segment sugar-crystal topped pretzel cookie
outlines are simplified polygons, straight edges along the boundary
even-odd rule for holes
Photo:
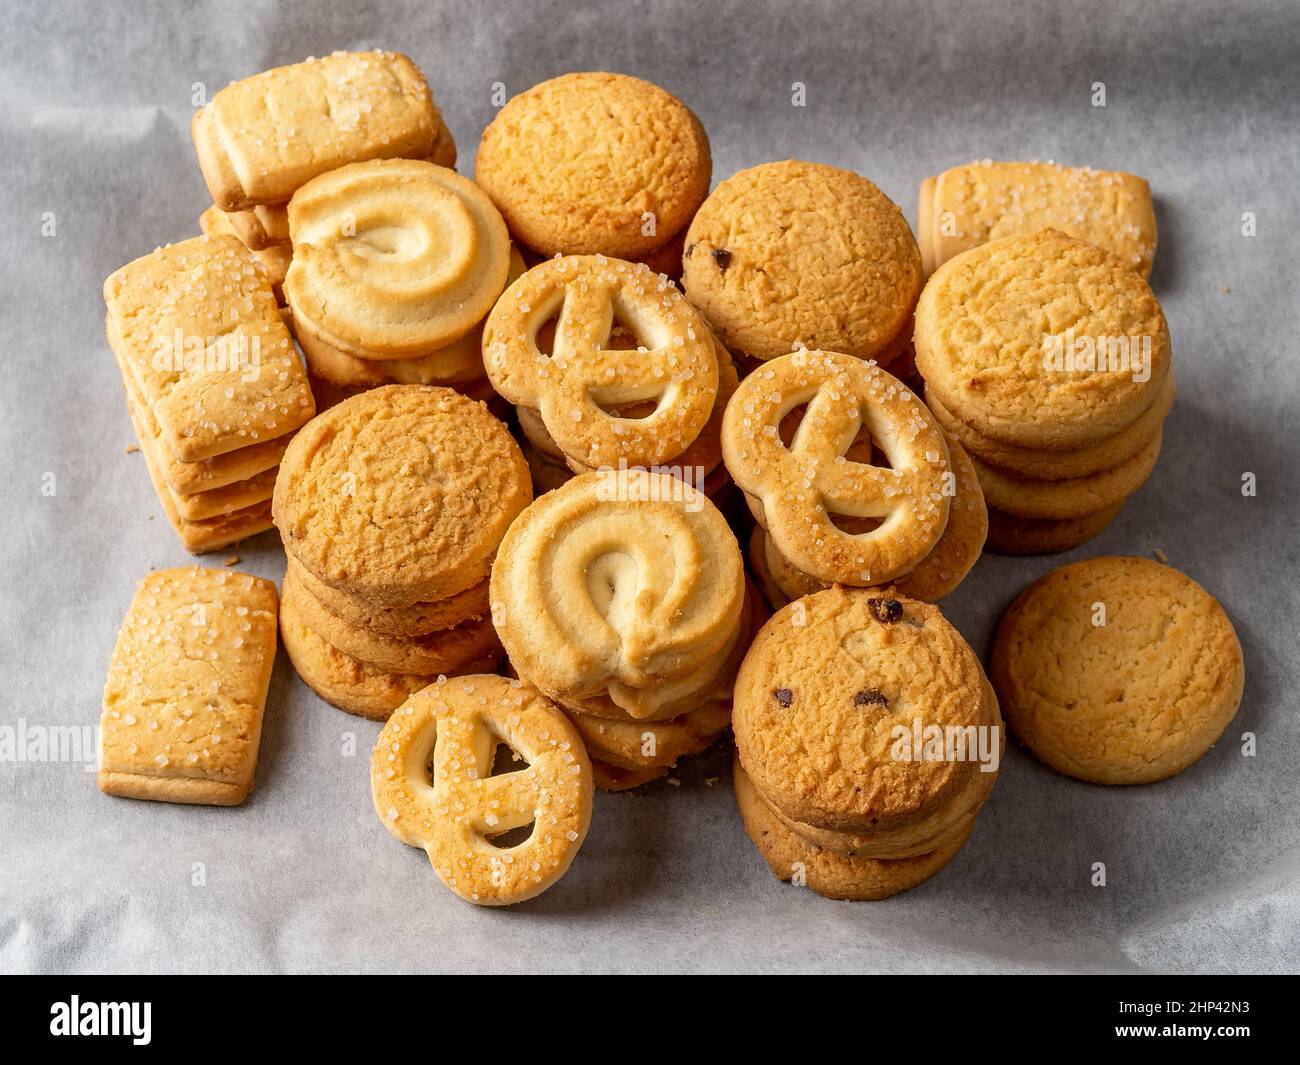
[[[729,472],[740,487],[762,503],[765,524],[777,549],[798,568],[822,581],[858,585],[879,584],[909,571],[936,545],[946,526],[950,496],[944,491],[949,458],[945,440],[927,408],[904,384],[871,363],[834,352],[800,351],[773,360],[744,380],[729,402],[723,424],[723,454]],[[890,465],[878,466],[848,459],[845,455],[864,425]],[[881,519],[878,527],[854,534],[838,527],[831,515]],[[807,404],[806,411],[788,447],[781,439],[779,424],[793,408]]]
[[[590,467],[661,463],[682,453],[693,442],[708,421],[718,386],[718,363],[713,338],[704,320],[673,284],[644,266],[598,255],[558,257],[538,265],[509,287],[490,313],[484,334],[484,362],[492,384],[508,401],[538,410],[547,430],[567,456]],[[616,321],[624,322],[642,343],[633,350],[616,350],[609,340]],[[657,402],[653,412],[643,417],[619,417],[608,410],[648,400]],[[539,347],[539,332],[556,317],[553,346],[548,355]]]
[[[565,873],[585,838],[591,818],[593,786],[591,765],[580,736],[560,709],[532,687],[494,675],[477,675],[434,683],[409,698],[389,719],[377,741],[372,758],[372,794],[376,811],[390,833],[406,844],[424,849],[439,879],[460,897],[480,905],[510,905],[541,894]],[[517,770],[493,775],[495,756],[502,743],[527,763]],[[497,838],[532,825],[525,841],[502,847]]]
[[[611,682],[642,687],[701,668],[736,633],[745,599],[743,566],[738,546],[724,518],[700,491],[669,475],[634,469],[583,474],[536,500],[512,525],[498,550],[490,586],[494,622],[516,670],[543,690],[582,696],[604,691]]]
[[[348,165],[315,178],[296,192],[289,204],[289,223],[295,254],[283,286],[299,332],[310,332],[346,354],[379,360],[413,358],[446,346],[468,333],[487,313],[505,287],[510,261],[510,240],[503,220],[482,189],[454,172],[425,161],[390,159]]]

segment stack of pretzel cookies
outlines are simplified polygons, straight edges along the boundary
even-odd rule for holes
[[[1139,784],[1177,773],[1206,753],[1236,712],[1243,685],[1241,650],[1224,610],[1188,577],[1141,559],[1095,559],[1044,577],[1007,612],[994,653],[996,694],[975,654],[934,603],[957,590],[985,550],[1055,553],[1097,534],[1153,471],[1174,392],[1168,325],[1147,281],[1156,248],[1150,191],[1139,177],[1038,163],[970,163],[922,183],[919,243],[899,208],[866,177],[825,164],[788,160],[743,169],[713,189],[710,145],[699,118],[667,90],[624,74],[575,73],[539,84],[508,101],[481,137],[473,180],[454,171],[456,148],[422,73],[404,55],[342,52],[233,83],[196,114],[192,134],[213,204],[202,213],[203,236],[160,249],[120,269],[105,282],[108,333],[158,498],[189,551],[212,551],[275,525],[287,556],[282,592],[252,576],[194,567],[153,573],[140,587],[119,639],[104,700],[105,791],[130,797],[237,805],[251,789],[277,630],[299,676],[329,704],[384,723],[371,758],[374,811],[392,836],[423,851],[447,888],[476,905],[511,905],[543,892],[568,870],[589,831],[594,790],[623,791],[658,779],[735,728],[735,792],[743,827],[776,875],[836,898],[879,899],[919,885],[959,854],[996,782],[1003,745],[1001,695],[1014,731],[1045,763],[1086,781]],[[1166,677],[1140,659],[1153,643],[1172,664]]]

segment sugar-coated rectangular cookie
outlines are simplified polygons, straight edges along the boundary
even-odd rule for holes
[[[1049,162],[1003,162],[983,161],[955,167],[922,184],[918,218],[923,259],[929,258],[932,270],[965,250],[1002,237],[1032,234],[1049,227],[1105,247],[1145,276],[1150,274],[1157,242],[1156,223],[1149,184],[1144,179],[1128,173],[1068,167]]]
[[[300,427],[314,415],[314,404],[306,373],[281,316],[268,279],[243,245],[234,236],[199,237],[159,249],[119,269],[105,281],[109,342],[130,371],[160,430],[162,443],[182,462],[197,462],[284,435]]]
[[[255,249],[247,246],[248,252],[257,262],[267,276],[278,304],[283,304],[282,286],[292,258],[292,246],[286,242]],[[222,211],[214,206],[206,209],[199,217],[200,231],[209,236],[226,235],[234,236],[244,243],[231,219],[237,214]]]
[[[339,53],[264,72],[222,88],[193,118],[192,134],[202,172],[215,205],[228,211],[260,204],[282,203],[309,179],[345,164],[377,158],[426,158],[433,150],[438,128],[429,86],[417,66],[403,54],[380,52]]]
[[[189,566],[152,572],[141,581],[119,631],[103,696],[99,786],[107,794],[160,801],[237,806],[251,791],[258,756],[266,698],[276,651],[278,598],[272,581],[233,571]]]

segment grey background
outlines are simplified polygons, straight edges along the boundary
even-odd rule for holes
[[[380,46],[408,51],[428,74],[469,172],[496,80],[513,92],[570,69],[625,70],[664,84],[698,112],[712,138],[716,180],[760,161],[796,156],[848,166],[869,176],[914,217],[922,177],[971,158],[1044,158],[1142,173],[1157,193],[1160,237],[1154,283],[1171,323],[1180,391],[1156,475],[1102,538],[1063,558],[985,558],[944,608],[981,653],[1002,607],[1030,580],[1071,557],[1159,550],[1223,600],[1244,643],[1248,677],[1242,711],[1214,752],[1174,781],[1140,789],[1104,790],[1057,777],[1011,744],[999,784],[970,843],[947,870],[922,888],[881,904],[833,903],[775,881],[743,834],[730,794],[725,751],[690,761],[673,785],[598,799],[592,832],[571,874],[541,899],[506,913],[471,908],[440,887],[422,855],[384,833],[370,806],[366,759],[378,726],[328,708],[299,682],[282,654],[272,684],[255,794],[242,809],[211,810],[107,799],[77,764],[0,764],[0,968],[19,971],[204,970],[888,971],[1295,970],[1300,963],[1295,482],[1297,373],[1296,175],[1299,170],[1298,5],[1198,3],[607,3],[75,4],[58,1],[8,7],[0,43],[4,280],[0,638],[4,654],[0,725],[94,723],[114,634],[141,575],[188,559],[161,514],[133,441],[116,368],[103,339],[102,278],[158,244],[191,236],[206,198],[188,137],[191,92],[337,48]],[[273,533],[236,548],[245,569],[279,579],[284,558]],[[1106,862],[1109,887],[1089,886],[1094,861]],[[807,108],[791,107],[792,82],[807,83]],[[1258,497],[1242,498],[1242,472],[1258,475]],[[1240,735],[1257,733],[1258,756],[1242,758]],[[1241,236],[1242,212],[1256,212],[1258,236]],[[1093,82],[1106,83],[1108,106],[1090,106]],[[190,886],[194,862],[205,863],[207,886]],[[57,236],[40,235],[45,211],[55,212]],[[357,756],[340,754],[343,734],[356,734]],[[40,494],[44,473],[56,474],[57,495]]]

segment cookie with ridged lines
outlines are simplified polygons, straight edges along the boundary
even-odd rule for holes
[[[1175,569],[1144,558],[1104,556],[1060,567],[1029,586],[1008,609],[997,628],[992,654],[992,677],[1012,732],[1043,762],[1066,775],[1100,784],[1143,784],[1170,778],[1200,759],[1218,740],[1237,712],[1244,688],[1244,659],[1233,625],[1220,604],[1198,584]]]
[[[778,879],[788,882],[798,877],[801,883],[820,895],[830,898],[863,901],[883,899],[918,886],[938,872],[951,861],[965,844],[974,825],[973,818],[965,831],[936,850],[920,856],[900,859],[881,859],[820,847],[797,834],[780,820],[773,809],[754,788],[738,758],[733,764],[733,782],[737,803],[746,832]]]
[[[633,260],[653,253],[684,229],[708,193],[712,170],[709,140],[695,114],[671,93],[643,79],[608,72],[578,72],[545,81],[510,99],[484,131],[476,156],[475,177],[504,215],[513,235],[542,255],[600,253]],[[646,213],[655,216],[651,233],[647,224]]]
[[[850,171],[816,163],[788,160],[745,169],[720,183],[697,213],[687,234],[683,265],[683,286],[692,303],[699,307],[724,344],[751,359],[766,360],[788,353],[799,345],[885,361],[897,352],[921,288],[921,263],[916,241],[900,209],[870,181]]]
[[[706,703],[683,715],[662,721],[640,723],[618,722],[570,712],[568,716],[581,736],[591,756],[615,767],[633,770],[675,765],[680,758],[701,752],[710,747],[730,724],[730,702],[724,699]]]
[[[412,385],[390,385],[354,396],[330,408],[302,429],[283,457],[273,499],[273,512],[287,552],[319,580],[343,592],[385,607],[402,607],[455,595],[483,581],[506,528],[531,500],[531,480],[525,458],[506,428],[483,405],[450,389]]]
[[[1020,447],[1062,450],[1093,445],[1131,425],[1152,402],[1171,366],[1169,329],[1159,303],[1144,278],[1104,249],[1049,229],[1031,236],[1010,237],[977,247],[944,263],[928,281],[917,305],[914,338],[917,368],[942,405],[978,433]],[[1116,344],[1116,369],[1065,369],[1056,355],[1070,342],[1105,341],[1109,352],[1110,337]],[[1120,366],[1118,338],[1136,338],[1140,358],[1149,343],[1149,366]]]
[[[1165,378],[1148,407],[1125,429],[1090,446],[1064,450],[1052,450],[1019,447],[983,436],[945,408],[938,396],[932,393],[926,396],[927,404],[950,439],[957,439],[977,457],[988,464],[1018,475],[1046,480],[1066,479],[1085,476],[1114,466],[1133,456],[1155,436],[1172,407],[1176,394],[1175,376],[1171,371]]]
[[[733,701],[733,726],[740,757],[758,789],[791,819],[840,832],[893,831],[929,820],[967,790],[979,769],[976,759],[907,760],[894,757],[899,728],[989,728],[997,724],[984,697],[983,672],[974,652],[935,606],[882,591],[834,588],[799,600],[778,611],[758,634],[739,670]]]
[[[989,551],[1007,555],[1053,554],[1070,550],[1101,534],[1124,507],[1122,501],[1111,507],[1072,518],[1060,519],[1035,519],[1018,517],[990,508],[988,512],[989,528],[986,544]]]
[[[1163,430],[1159,427],[1154,436],[1135,454],[1113,467],[1081,477],[1058,480],[1042,480],[1017,476],[971,458],[989,506],[1008,514],[1030,519],[1063,520],[1103,511],[1120,503],[1139,490],[1150,476],[1158,460],[1162,446]]]

